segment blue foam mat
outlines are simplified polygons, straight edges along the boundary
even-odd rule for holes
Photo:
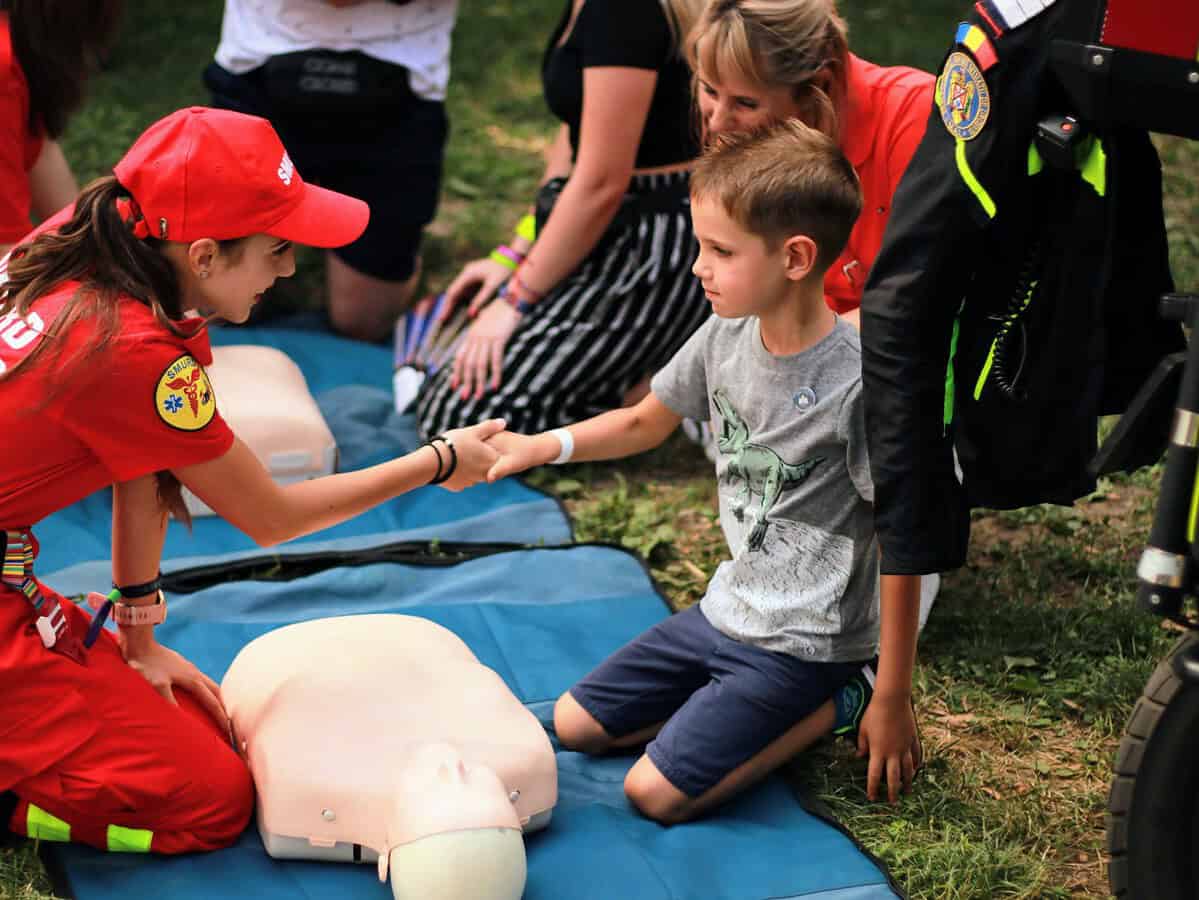
[[[390,564],[338,568],[284,583],[243,582],[223,584],[172,600],[172,618],[160,628],[160,636],[218,679],[246,641],[289,622],[329,615],[396,612],[426,616],[455,631],[545,723],[555,698],[611,651],[668,613],[636,557],[610,547],[585,546],[508,552],[462,562],[448,568]],[[877,865],[836,828],[803,810],[783,781],[774,777],[704,821],[666,829],[637,816],[623,796],[622,781],[634,755],[592,758],[559,749],[560,797],[549,828],[528,838],[529,877],[525,900],[782,900],[801,897],[822,900],[876,900],[899,897]],[[78,900],[198,900],[235,894],[265,900],[304,898],[388,899],[391,891],[376,880],[372,866],[271,861],[252,827],[235,847],[214,853],[172,858],[103,853],[72,845],[44,845],[50,864]]]
[[[438,488],[420,488],[344,523],[272,549],[278,555],[319,550],[348,550],[400,541],[427,540],[561,544],[573,539],[569,522],[556,501],[512,478],[492,485],[480,485],[455,494]],[[391,351],[314,331],[213,328],[213,344],[262,344],[283,350],[299,365],[339,445],[341,470],[355,469],[381,462],[414,448],[419,443],[412,417],[394,414],[390,387]],[[42,547],[36,568],[40,577],[61,593],[72,595],[103,588],[110,580],[111,493],[106,489],[43,520],[34,529]],[[212,516],[196,518],[191,533],[177,521],[169,526],[162,569],[168,573],[223,558],[262,554],[249,538],[222,520]]]

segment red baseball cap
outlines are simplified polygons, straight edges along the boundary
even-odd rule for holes
[[[150,235],[165,240],[189,242],[203,238],[226,240],[262,233],[314,247],[338,247],[354,241],[365,230],[370,209],[364,201],[303,182],[271,124],[266,119],[226,110],[192,106],[171,114],[147,128],[113,170],[115,175],[140,208]]]

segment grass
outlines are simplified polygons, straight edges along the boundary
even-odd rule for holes
[[[1095,495],[1069,509],[1045,507],[1002,513],[979,511],[968,565],[945,578],[936,610],[921,641],[916,697],[928,760],[916,791],[895,808],[864,801],[864,767],[843,744],[828,744],[798,760],[788,775],[827,803],[871,851],[883,858],[914,899],[1106,897],[1103,861],[1103,813],[1111,760],[1130,707],[1172,634],[1132,608],[1135,558],[1147,532],[1156,470],[1106,481]],[[442,286],[464,261],[488,251],[529,204],[552,125],[539,94],[540,42],[558,18],[560,0],[495,0],[464,5],[457,31],[449,103],[453,126],[440,211],[425,246],[427,285]],[[677,435],[653,453],[613,464],[576,466],[538,473],[539,483],[565,498],[581,539],[614,541],[642,552],[677,608],[694,602],[725,553],[709,466],[698,449]],[[199,74],[210,58],[219,32],[221,4],[215,0],[180,5],[131,0],[122,37],[63,143],[81,182],[106,172],[144,126],[177,107],[206,100]],[[963,6],[958,0],[900,0],[888,3],[843,0],[856,52],[877,62],[936,67]],[[1183,287],[1199,287],[1199,148],[1179,139],[1158,140],[1165,168],[1167,223],[1176,278]],[[50,887],[29,845],[0,851],[0,898],[43,900]],[[311,254],[302,261],[300,283],[313,289],[320,260]]]

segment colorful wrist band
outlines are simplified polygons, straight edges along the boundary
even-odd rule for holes
[[[498,245],[489,255],[489,259],[503,266],[511,271],[515,271],[518,266],[524,261],[525,257],[512,248],[506,245]]]
[[[528,213],[519,220],[514,233],[519,237],[531,243],[535,241],[536,233],[536,221],[533,213]]]
[[[519,268],[510,278],[510,282],[515,284],[521,294],[531,302],[535,302],[544,298],[544,294],[531,288],[521,276]]]
[[[565,428],[559,428],[551,431],[550,434],[554,436],[559,440],[561,447],[560,454],[550,463],[557,465],[569,462],[574,453],[574,440],[570,431]]]
[[[520,315],[524,315],[532,311],[534,305],[518,298],[509,290],[509,282],[505,282],[497,292],[496,296],[504,301]]]

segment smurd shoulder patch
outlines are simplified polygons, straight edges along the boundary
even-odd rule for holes
[[[967,141],[972,140],[981,132],[989,117],[991,105],[989,90],[981,71],[973,59],[964,52],[956,51],[951,53],[937,82],[937,104],[947,130],[956,138]]]
[[[155,408],[162,421],[172,428],[184,431],[197,431],[209,424],[215,414],[216,406],[212,388],[205,371],[192,356],[186,354],[179,357],[167,367],[159,378],[155,393]]]

